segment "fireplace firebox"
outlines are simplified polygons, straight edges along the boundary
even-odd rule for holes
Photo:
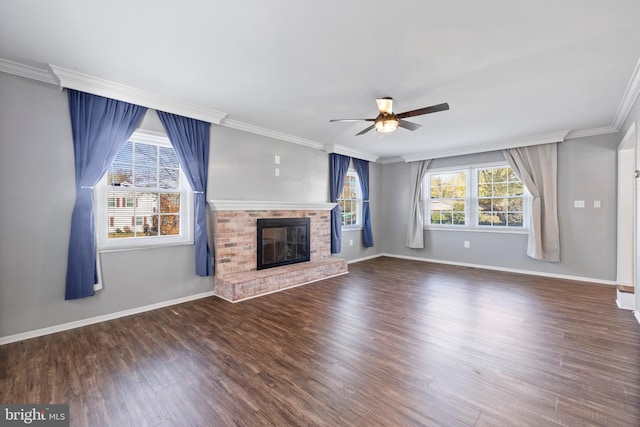
[[[257,270],[308,261],[310,260],[310,218],[266,218],[264,219],[257,219]]]

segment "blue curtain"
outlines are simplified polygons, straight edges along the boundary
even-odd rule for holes
[[[329,158],[330,163],[329,167],[330,183],[329,187],[330,193],[330,202],[335,203],[342,192],[350,161],[350,157],[334,153],[330,153]],[[331,210],[331,253],[341,253],[341,229],[340,208],[338,204]]]
[[[194,232],[196,256],[196,274],[200,276],[210,276],[212,272],[211,250],[208,243],[207,222],[207,209],[206,200],[210,138],[210,123],[159,111],[158,115],[176,152],[187,179],[194,192],[195,208]]]
[[[69,246],[65,296],[65,300],[83,298],[94,294],[94,286],[98,281],[93,200],[93,188],[104,175],[118,152],[127,141],[138,125],[146,112],[146,108],[107,98],[73,90],[68,90],[68,95],[75,159],[75,172],[76,200],[73,208]]]
[[[370,212],[369,195],[369,161],[353,158],[353,163],[359,178],[363,202],[363,216],[362,220],[363,226],[363,243],[364,247],[373,247],[374,245],[371,224]]]

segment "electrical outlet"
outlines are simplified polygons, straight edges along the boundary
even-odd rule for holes
[[[470,248],[470,241],[464,241],[464,248]]]
[[[280,170],[279,168],[275,168],[275,175],[276,177],[280,176]]]
[[[280,157],[279,155],[275,155],[275,156],[274,160],[275,164],[280,164]]]
[[[353,246],[353,239],[350,239],[349,241],[349,245],[352,246]]]

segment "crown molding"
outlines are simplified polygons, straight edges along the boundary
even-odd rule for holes
[[[544,144],[564,141],[569,131],[564,130],[556,132],[513,139],[483,144],[472,148],[466,147],[454,149],[435,151],[406,156],[402,156],[405,162],[410,162],[431,159],[457,156],[462,155],[501,150],[506,149]]]
[[[54,85],[58,85],[60,83],[55,76],[48,70],[19,63],[5,59],[0,58],[0,72],[3,72]]]
[[[622,99],[613,121],[611,127],[620,131],[640,93],[640,60],[639,60],[633,72],[626,88]]]
[[[351,149],[347,147],[335,144],[329,144],[325,147],[326,153],[334,153],[343,155],[372,162],[377,162],[378,156],[372,154],[366,153]]]
[[[604,127],[590,129],[573,131],[569,132],[565,138],[565,140],[572,139],[601,135],[619,132],[619,129],[612,126],[608,126]]]
[[[223,126],[252,133],[276,139],[294,143],[300,145],[322,150],[325,149],[325,144],[276,131],[228,118],[226,118],[219,123],[222,127]]]
[[[326,210],[324,211],[332,210],[336,205],[336,203],[312,202],[297,202],[275,201],[256,201],[234,200],[209,200],[208,203],[211,209],[215,211],[223,211],[236,210],[240,211],[257,210]]]
[[[153,93],[107,80],[53,65],[49,65],[60,82],[61,87],[82,91],[143,106],[157,110],[185,116],[215,124],[219,124],[222,119],[226,117],[227,113],[179,101]]]
[[[392,157],[388,158],[382,158],[378,159],[377,163],[384,164],[403,163],[406,161],[401,157]]]

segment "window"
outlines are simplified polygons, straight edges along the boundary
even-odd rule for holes
[[[507,164],[501,163],[491,165],[473,166],[452,170],[433,171],[427,174],[424,184],[426,197],[426,213],[425,223],[426,227],[459,229],[525,231],[528,218],[528,209],[530,197],[524,185]]]
[[[341,224],[343,227],[358,226],[362,224],[362,200],[358,176],[355,169],[349,169],[345,178],[345,182],[343,190],[337,201],[340,207],[341,213]]]
[[[98,191],[99,241],[101,248],[107,248],[154,245],[183,242],[193,242],[192,193],[181,170],[176,153],[166,137],[150,136],[144,132],[137,132],[121,149],[99,185]]]
[[[466,203],[467,171],[453,171],[451,172],[429,174],[429,201],[430,223],[441,225],[466,225]]]
[[[510,167],[502,167],[477,169],[478,225],[483,226],[524,228],[524,208],[525,188],[521,180],[515,175]]]

